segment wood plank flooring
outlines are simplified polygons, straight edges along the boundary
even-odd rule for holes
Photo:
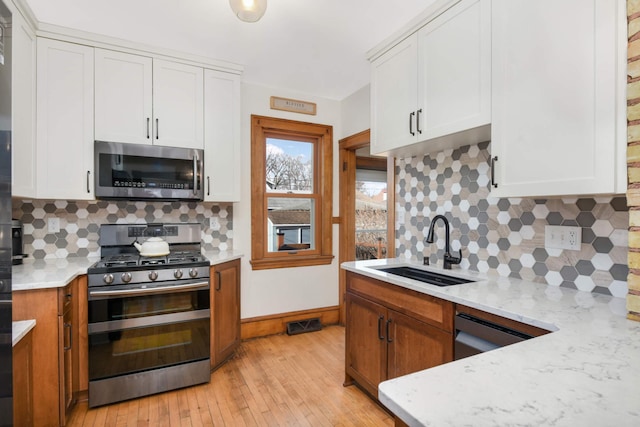
[[[291,336],[279,335],[243,342],[235,356],[212,374],[210,383],[88,410],[87,402],[80,402],[70,416],[68,426],[305,426],[394,426],[392,417],[355,386],[343,387],[344,373],[344,327],[330,326],[320,331]]]

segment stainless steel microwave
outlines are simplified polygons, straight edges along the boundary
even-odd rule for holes
[[[173,200],[202,200],[204,192],[203,175],[203,149],[195,149],[150,145],[95,141],[94,148],[95,194],[97,199],[130,199],[137,200],[150,199]]]

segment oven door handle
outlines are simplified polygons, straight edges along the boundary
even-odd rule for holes
[[[182,285],[177,285],[132,289],[106,290],[90,290],[88,295],[90,299],[93,297],[118,297],[139,296],[143,295],[186,292],[196,290],[202,290],[209,289],[210,286],[208,281],[206,282],[200,282]]]
[[[159,326],[204,319],[210,319],[210,309],[199,310],[165,314],[134,318],[93,323],[89,322],[87,329],[89,335],[138,328]]]

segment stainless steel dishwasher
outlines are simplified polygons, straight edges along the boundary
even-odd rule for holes
[[[533,336],[493,323],[465,313],[458,313],[455,318],[455,325],[456,335],[454,349],[454,359],[456,360],[526,340],[534,337]]]

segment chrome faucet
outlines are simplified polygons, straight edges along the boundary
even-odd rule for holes
[[[439,220],[443,220],[445,227],[445,251],[443,265],[443,269],[451,269],[452,265],[460,263],[462,258],[462,252],[463,251],[459,250],[459,257],[455,257],[450,254],[450,229],[449,222],[445,216],[441,215],[436,215],[431,222],[426,240],[427,243],[434,243],[434,227],[435,223]]]

